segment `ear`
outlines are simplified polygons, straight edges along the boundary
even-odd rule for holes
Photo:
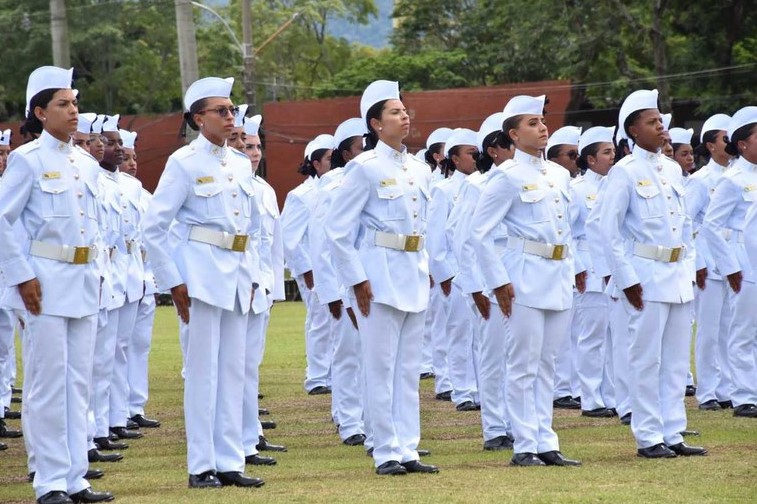
[[[514,143],[518,141],[519,141],[519,136],[516,129],[514,128],[510,128],[512,129],[508,130],[507,134],[513,142]]]
[[[432,156],[435,161],[437,165],[439,165],[445,157],[444,156],[442,153],[432,153]]]
[[[634,124],[633,124],[629,126],[628,131],[628,136],[632,138],[630,139],[634,139],[636,138],[638,133],[638,129],[636,125]]]
[[[36,118],[42,122],[44,122],[45,119],[43,111],[43,108],[39,106],[36,106],[33,112]]]
[[[497,154],[497,150],[495,147],[489,146],[487,147],[486,148],[486,152],[488,156],[492,159],[496,159]]]
[[[373,118],[370,120],[370,124],[373,130],[377,132],[380,130],[381,126],[381,122],[379,119]]]

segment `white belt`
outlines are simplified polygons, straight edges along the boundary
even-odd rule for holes
[[[638,242],[634,244],[634,250],[633,252],[636,256],[666,263],[678,262],[683,259],[683,247],[676,247],[672,248],[655,245],[650,245],[639,243]]]
[[[564,244],[551,244],[534,241],[519,237],[512,237],[508,237],[507,248],[538,256],[552,260],[562,260],[567,258],[568,246]]]
[[[237,252],[245,252],[247,248],[247,244],[250,236],[246,234],[241,234],[237,235],[198,226],[192,226],[189,235],[189,240],[208,244],[216,246],[220,248]]]
[[[402,234],[388,233],[376,230],[375,232],[375,245],[387,248],[409,252],[417,252],[423,249],[424,243],[424,236],[420,235],[406,235]]]
[[[580,239],[576,240],[576,249],[579,251],[588,251],[590,250],[588,240],[584,239]]]
[[[743,231],[728,228],[724,228],[722,231],[722,235],[723,239],[729,242],[734,241],[738,243],[744,243],[744,236]]]
[[[35,240],[31,242],[30,253],[33,256],[74,264],[87,264],[95,260],[97,256],[97,249],[94,245],[90,246],[73,246],[52,244]]]

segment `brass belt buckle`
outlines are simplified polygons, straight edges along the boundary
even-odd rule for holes
[[[231,250],[238,252],[242,252],[246,251],[248,238],[248,235],[235,235],[234,238]]]
[[[89,261],[90,247],[75,247],[74,253],[73,264],[87,264]]]
[[[671,249],[670,259],[669,262],[678,262],[682,249],[681,247],[677,247]]]
[[[554,247],[551,259],[554,260],[562,260],[563,258],[564,251],[565,247],[564,245],[554,245]]]
[[[407,235],[405,238],[404,251],[409,252],[417,252],[420,247],[420,235]]]

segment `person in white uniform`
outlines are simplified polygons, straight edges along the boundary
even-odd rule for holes
[[[757,313],[754,302],[757,291],[757,273],[748,257],[754,257],[754,250],[748,249],[744,226],[747,212],[757,202],[757,106],[747,106],[734,113],[728,125],[726,151],[737,158],[717,184],[706,213],[702,230],[719,272],[728,281],[731,316],[728,337],[728,353],[732,382],[731,398],[735,417],[757,418],[757,369],[755,353],[757,349]],[[749,239],[750,247],[754,242]]]
[[[363,93],[360,104],[361,115],[369,131],[366,148],[371,149],[358,156],[347,165],[342,183],[335,193],[326,220],[325,232],[330,241],[332,260],[341,283],[350,290],[351,304],[356,307],[365,380],[365,416],[373,435],[373,459],[378,475],[395,475],[410,472],[435,473],[439,468],[420,462],[417,448],[420,436],[419,386],[420,356],[429,291],[428,257],[423,244],[426,224],[431,174],[427,167],[408,153],[401,141],[409,135],[410,118],[400,98],[398,82],[380,80],[370,84]]]
[[[662,121],[657,105],[658,91],[640,90],[630,94],[621,105],[618,125],[635,144],[632,154],[614,166],[607,179],[606,196],[602,204],[601,235],[608,248],[608,259],[612,275],[611,281],[629,315],[629,378],[632,412],[631,426],[636,442],[638,456],[648,458],[670,458],[679,455],[704,455],[708,450],[684,444],[681,432],[687,427],[684,398],[689,359],[690,303],[693,299],[694,259],[691,224],[685,210],[683,183],[680,166],[659,153],[664,141]]]
[[[227,485],[258,488],[264,482],[260,479],[246,476],[243,440],[243,403],[245,360],[245,338],[249,311],[260,280],[255,256],[248,249],[252,224],[259,221],[259,212],[252,183],[248,156],[226,146],[226,140],[233,130],[235,109],[229,98],[234,78],[207,77],[194,82],[184,95],[185,119],[189,126],[201,132],[195,140],[170,155],[144,220],[143,236],[158,287],[162,290],[169,289],[182,324],[187,324],[186,367],[184,404],[188,467],[190,488],[206,488]],[[180,239],[175,248],[169,244],[169,229],[175,221],[173,231]]]
[[[41,66],[30,75],[27,87],[27,115],[25,129],[40,138],[15,150],[10,156],[0,189],[0,240],[4,245],[0,251],[0,276],[7,287],[0,304],[15,310],[28,310],[26,324],[28,331],[25,391],[26,435],[35,457],[34,490],[39,503],[100,502],[114,499],[110,492],[94,492],[84,477],[87,470],[87,408],[100,284],[95,258],[98,238],[97,211],[97,165],[72,145],[71,134],[77,129],[78,103],[71,86],[73,70]],[[28,250],[14,238],[13,225],[19,219],[31,239]]]
[[[554,378],[556,353],[569,326],[575,277],[569,223],[569,173],[560,166],[543,159],[542,152],[547,143],[548,133],[543,114],[545,96],[535,97],[519,95],[511,99],[503,110],[503,131],[515,145],[514,163],[505,170],[495,170],[480,198],[473,217],[473,238],[487,287],[492,290],[503,316],[508,318],[509,328],[507,346],[507,402],[515,443],[511,464],[516,466],[579,465],[578,461],[565,458],[560,451],[558,438],[552,427]],[[503,224],[507,227],[508,237],[504,255],[500,257],[495,244],[495,230]]]

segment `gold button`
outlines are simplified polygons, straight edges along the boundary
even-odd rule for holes
[[[416,210],[413,214],[413,217],[416,218],[418,217],[418,213]]]
[[[84,216],[84,211],[82,210],[80,210],[80,216]]]
[[[83,228],[81,228],[80,231],[81,234],[84,234],[85,233],[85,229]]]
[[[548,182],[548,186],[550,187],[554,187],[554,182],[550,182],[552,181]]]
[[[239,215],[240,211],[239,213],[239,210],[235,210],[234,213],[235,215]]]
[[[83,193],[82,192],[78,192],[77,195],[78,198],[82,198],[83,197]]]
[[[237,192],[233,192],[232,195],[232,197],[237,197],[238,193]]]
[[[562,234],[562,229],[558,229],[557,232],[558,234]]]

